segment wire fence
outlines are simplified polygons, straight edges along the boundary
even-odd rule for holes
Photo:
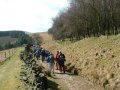
[[[11,49],[0,51],[0,62],[3,62],[4,61],[11,56],[16,52],[16,48],[13,48]]]

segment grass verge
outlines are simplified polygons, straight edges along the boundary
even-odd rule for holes
[[[21,83],[19,74],[21,69],[21,65],[22,63],[19,59],[19,54],[21,50],[22,52],[23,48],[18,48],[15,54],[5,61],[0,65],[0,90],[25,90],[23,86],[22,88],[22,83]]]

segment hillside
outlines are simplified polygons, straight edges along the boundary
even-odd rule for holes
[[[17,38],[13,38],[9,36],[3,36],[5,37],[0,37],[0,42],[2,46],[9,42],[14,43],[17,41]]]
[[[25,32],[23,31],[0,31],[0,41],[1,45],[0,46],[0,50],[3,50],[12,48],[20,46],[24,44],[28,44],[29,42],[29,44],[33,43],[33,40],[31,36]]]
[[[86,38],[82,40],[74,42],[71,42],[67,40],[63,41],[54,41],[50,38],[52,37],[46,33],[42,33],[39,35],[46,37],[46,38],[43,43],[43,47],[48,47],[46,48],[54,53],[57,51],[55,50],[61,50],[66,56],[66,64],[68,68],[66,69],[71,72],[73,71],[71,70],[77,69],[79,75],[86,78],[95,84],[98,84],[107,89],[111,90],[113,89],[118,90],[120,81],[120,65],[119,61],[120,55],[120,35],[105,37],[107,36],[96,37]]]

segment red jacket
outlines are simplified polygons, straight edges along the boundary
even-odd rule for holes
[[[56,53],[54,56],[55,60],[58,61],[59,53]]]

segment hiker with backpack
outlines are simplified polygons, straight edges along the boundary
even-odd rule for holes
[[[47,60],[47,59],[50,54],[50,53],[46,48],[45,51],[45,60]]]
[[[59,51],[57,51],[54,56],[56,63],[55,61],[56,67],[57,71],[59,69],[59,65],[58,61]]]
[[[48,55],[47,61],[49,64],[50,73],[53,73],[54,75],[54,56],[51,52],[49,56]]]
[[[41,48],[40,47],[36,47],[34,50],[34,58],[35,56],[38,61],[39,59],[39,63],[41,63],[40,58],[41,52]]]
[[[37,49],[36,49],[35,53],[34,53],[36,58],[37,58],[38,61],[40,58],[41,52],[39,48]]]
[[[59,52],[58,61],[60,73],[61,72],[63,71],[65,74],[65,60],[66,62],[65,56],[60,50]]]
[[[42,63],[44,61],[46,56],[46,52],[45,49],[42,49],[41,53],[42,59]]]

